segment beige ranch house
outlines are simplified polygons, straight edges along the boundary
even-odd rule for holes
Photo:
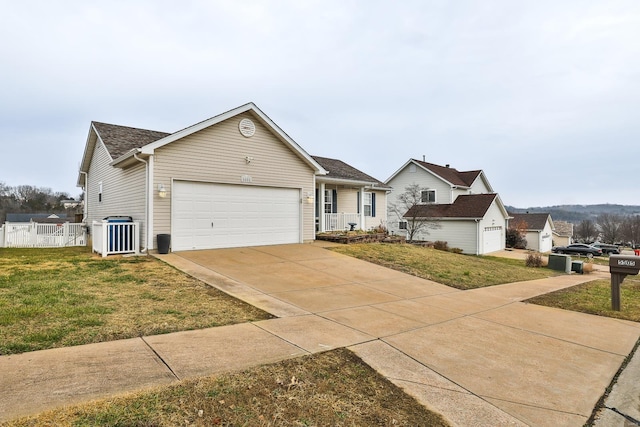
[[[386,210],[375,205],[386,206],[386,186],[375,179],[363,178],[364,174],[346,177],[339,169],[329,170],[324,167],[335,168],[337,160],[311,156],[252,102],[226,112],[173,133],[168,133],[96,122],[91,123],[81,164],[77,184],[85,190],[84,222],[88,224],[115,216],[131,217],[140,224],[140,245],[142,251],[157,249],[157,234],[171,234],[171,249],[175,251],[309,242],[314,240],[316,231],[347,227],[350,222],[358,229],[364,229],[386,220]]]

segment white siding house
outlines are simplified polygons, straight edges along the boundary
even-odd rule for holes
[[[447,165],[441,166],[411,158],[384,183],[393,188],[388,197],[388,229],[395,234],[406,233],[407,219],[416,217],[435,225],[414,236],[414,240],[446,241],[450,247],[462,249],[464,253],[480,255],[505,249],[506,228],[509,216],[499,196],[494,192],[483,171],[459,171]],[[398,196],[405,192],[408,187],[417,184],[422,190],[422,200],[413,211],[405,212],[398,200]]]
[[[527,249],[537,251],[542,253],[551,252],[553,245],[553,240],[554,224],[549,213],[510,213],[510,227],[514,227],[527,230],[525,236],[527,243]]]

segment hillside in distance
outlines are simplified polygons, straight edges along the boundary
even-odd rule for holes
[[[640,205],[599,204],[594,205],[560,205],[545,207],[540,207],[518,208],[510,206],[506,206],[508,211],[514,213],[550,213],[552,220],[556,220],[565,221],[577,224],[586,219],[595,220],[598,215],[605,213],[625,216],[630,215],[640,215]]]

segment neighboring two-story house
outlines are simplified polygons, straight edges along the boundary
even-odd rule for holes
[[[449,246],[461,249],[464,253],[480,255],[505,249],[506,230],[509,216],[498,194],[494,192],[487,178],[482,170],[466,171],[459,171],[447,165],[442,166],[414,159],[410,159],[384,182],[393,189],[387,197],[389,206],[387,224],[389,231],[398,234],[406,233],[408,217],[417,217],[438,225],[414,236],[414,240],[435,241],[446,241]],[[407,212],[399,212],[392,206],[398,206],[398,196],[406,191],[407,187],[416,184],[422,188],[421,201],[407,217]]]

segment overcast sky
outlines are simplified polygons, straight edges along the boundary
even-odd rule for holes
[[[462,170],[482,169],[505,204],[520,207],[603,203],[640,204],[640,0],[553,0],[331,1],[156,0],[62,1],[0,0],[0,181],[12,186],[26,184],[78,195],[77,174],[91,120],[168,132],[173,132],[243,104],[253,102],[310,154],[340,159],[383,181],[411,157]]]

